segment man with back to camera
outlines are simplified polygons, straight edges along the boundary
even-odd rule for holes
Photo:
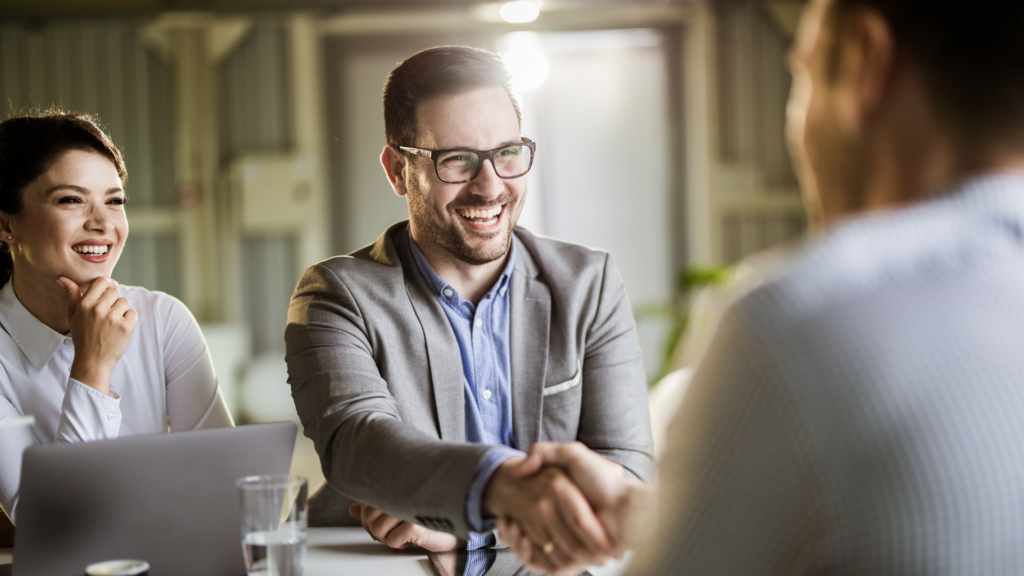
[[[391,226],[372,246],[310,267],[299,280],[290,305],[286,339],[289,382],[306,433],[315,443],[328,482],[310,500],[310,522],[324,526],[360,522],[373,537],[396,549],[415,544],[439,552],[468,544],[472,550],[494,540],[487,532],[496,516],[515,518],[551,558],[588,564],[604,562],[613,546],[580,491],[557,469],[525,480],[510,473],[530,445],[539,440],[577,440],[622,465],[631,477],[648,482],[653,476],[652,444],[643,368],[632,315],[622,282],[608,253],[537,237],[515,226],[526,198],[526,184],[536,145],[520,135],[520,111],[506,71],[496,55],[467,47],[438,47],[415,54],[391,71],[383,92],[387,144],[380,159],[394,191],[407,199],[410,219]]]
[[[724,318],[669,434],[670,443],[660,465],[659,519],[631,572],[638,574],[846,574],[895,575],[1024,574],[1024,228],[1024,3],[999,0],[932,2],[920,0],[813,0],[803,14],[792,59],[794,82],[788,113],[788,134],[803,191],[827,229],[781,274],[738,302]],[[646,489],[622,479],[611,464],[579,445],[538,445],[520,473],[527,475],[542,462],[567,468],[613,532]],[[503,526],[521,557],[536,565],[551,563],[512,524]]]

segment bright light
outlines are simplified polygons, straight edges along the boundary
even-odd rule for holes
[[[529,46],[523,46],[511,49],[502,56],[516,90],[521,92],[531,90],[543,83],[548,73],[548,64],[547,59],[539,49]]]
[[[533,2],[526,0],[520,0],[509,2],[503,5],[500,10],[500,15],[506,22],[513,23],[525,23],[534,21],[538,16],[540,11],[538,6]]]

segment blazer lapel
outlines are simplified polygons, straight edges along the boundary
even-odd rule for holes
[[[402,264],[406,287],[412,306],[421,324],[426,345],[430,376],[441,439],[448,441],[465,442],[464,375],[459,345],[447,317],[435,296],[431,293],[410,252],[406,232],[402,231],[393,238]]]
[[[517,446],[521,450],[527,451],[531,445],[539,440],[542,408],[542,395],[548,355],[551,306],[551,297],[549,287],[537,278],[539,271],[522,242],[517,242],[516,263],[510,290],[510,344],[513,414],[513,429]]]

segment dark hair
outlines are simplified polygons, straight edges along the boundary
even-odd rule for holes
[[[861,7],[874,8],[884,17],[892,29],[898,48],[920,68],[938,112],[948,121],[956,136],[964,139],[967,146],[985,143],[1024,145],[1024,2],[1017,0],[835,0],[835,22],[841,22],[850,9]]]
[[[91,115],[77,112],[66,112],[56,108],[12,116],[0,121],[0,211],[10,215],[18,214],[22,207],[22,197],[25,187],[49,170],[62,154],[74,150],[96,152],[107,158],[113,163],[122,182],[126,181],[127,175],[121,153],[101,127],[97,118]],[[0,288],[8,282],[13,271],[13,262],[7,243],[0,245]]]
[[[440,46],[421,51],[408,58],[391,71],[384,85],[383,100],[386,139],[388,144],[394,146],[409,146],[414,144],[416,133],[416,110],[419,103],[442,95],[455,94],[483,87],[494,86],[503,88],[509,96],[519,121],[521,122],[521,106],[512,89],[511,78],[499,56],[493,53],[465,46]]]

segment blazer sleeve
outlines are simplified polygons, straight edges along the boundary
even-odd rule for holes
[[[630,475],[645,482],[652,482],[654,478],[653,441],[647,397],[647,383],[633,315],[623,283],[610,253],[605,260],[595,317],[586,335],[582,380],[583,393],[580,420],[577,439],[593,450],[622,465]]]
[[[320,263],[308,269],[299,281],[291,302],[285,336],[288,371],[293,398],[306,434],[315,444],[325,477],[334,489],[355,501],[368,504],[393,516],[465,537],[469,529],[465,515],[465,499],[473,474],[489,448],[478,444],[447,442],[431,436],[402,421],[396,402],[376,365],[364,318],[351,291],[333,270]]]

